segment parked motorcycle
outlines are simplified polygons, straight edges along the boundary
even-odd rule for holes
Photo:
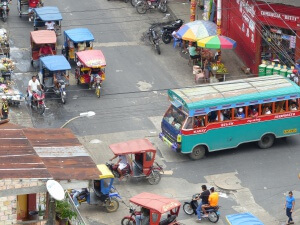
[[[167,0],[139,0],[136,4],[136,9],[139,14],[145,14],[147,10],[154,9],[159,9],[162,13],[166,13],[167,11]]]
[[[139,0],[130,0],[131,2],[131,4],[134,8]]]
[[[11,1],[6,0],[2,0],[0,3],[0,14],[3,21],[3,22],[7,22],[6,21],[8,17],[9,9],[9,2]]]
[[[196,194],[192,196],[192,200],[189,202],[185,202],[183,206],[183,211],[188,215],[193,215],[193,214],[197,215],[196,208],[197,210],[198,204],[197,199],[199,198],[199,194]],[[214,223],[218,222],[219,218],[219,211],[218,213],[219,206],[215,206],[217,207],[214,207],[206,209],[206,211],[208,215],[208,217],[207,217],[210,222]],[[201,215],[203,215],[202,213],[201,211]]]
[[[151,44],[154,45],[155,50],[156,50],[159,55],[161,54],[160,45],[159,47],[160,38],[153,26],[151,28],[150,26],[148,33],[147,31],[147,35]]]
[[[31,105],[32,109],[36,110],[38,114],[42,115],[45,111],[46,106],[45,105],[44,101],[45,97],[45,94],[43,90],[39,91],[36,91],[38,92],[33,91],[32,99],[31,101]]]
[[[120,174],[117,169],[118,169],[118,165],[117,165],[113,163],[106,163],[106,165],[112,172],[115,178],[120,178]],[[127,177],[129,177],[131,175],[131,171],[129,163],[122,171],[121,169],[122,175],[122,176]]]
[[[173,22],[173,23],[169,25],[163,26],[162,31],[162,41],[166,44],[170,43],[172,39],[172,33],[177,30],[182,26],[184,21],[180,19],[178,19]]]

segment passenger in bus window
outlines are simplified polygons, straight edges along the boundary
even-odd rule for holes
[[[236,116],[236,118],[240,119],[245,118],[244,108],[243,110],[243,108],[238,108]]]
[[[227,109],[223,110],[224,121],[225,120],[231,120],[231,109]]]
[[[215,122],[217,117],[217,111],[211,111],[208,115],[208,121],[211,122]]]
[[[225,121],[224,120],[224,113],[223,115],[224,110],[221,110],[220,113],[220,121]],[[219,120],[218,115],[217,113],[216,122],[218,122]]]
[[[205,117],[203,116],[196,116],[194,120],[194,128],[204,127],[205,125]]]
[[[272,113],[269,107],[267,107],[269,106],[265,107],[265,113],[263,114],[267,115],[272,114]]]
[[[296,102],[292,102],[290,108],[291,111],[295,111],[299,109],[298,108],[296,104]]]
[[[275,108],[276,112],[275,110],[276,113],[281,113],[285,112],[284,107],[285,109],[285,101],[278,101],[280,102],[276,102],[275,104]]]
[[[250,111],[250,115],[249,113],[250,117],[256,118],[258,116],[258,112],[256,108],[254,108]]]

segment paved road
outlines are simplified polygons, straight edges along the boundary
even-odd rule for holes
[[[12,110],[24,120],[26,113],[32,116],[32,122],[35,127],[59,127],[67,120],[82,112],[92,110],[98,114],[93,118],[74,121],[69,127],[80,137],[90,151],[96,163],[104,163],[111,154],[107,149],[108,144],[133,138],[149,137],[159,150],[159,159],[173,175],[165,177],[158,186],[152,187],[141,181],[137,183],[133,182],[116,185],[126,200],[131,196],[143,190],[147,190],[172,196],[184,201],[200,189],[200,184],[219,185],[223,187],[239,187],[234,191],[225,191],[221,200],[222,224],[226,214],[242,211],[250,211],[258,215],[269,224],[278,224],[278,222],[269,222],[274,218],[284,222],[283,204],[284,193],[290,190],[295,190],[295,198],[300,198],[297,175],[299,171],[299,137],[293,137],[283,140],[279,140],[273,148],[268,150],[258,150],[255,144],[247,144],[235,149],[209,154],[206,159],[198,161],[190,161],[187,157],[173,153],[157,139],[157,135],[159,131],[159,121],[168,104],[165,89],[192,85],[193,81],[190,69],[187,64],[187,60],[181,57],[178,51],[170,46],[162,46],[162,55],[158,56],[148,45],[143,44],[141,37],[151,22],[162,21],[163,15],[157,12],[148,13],[144,15],[138,15],[130,5],[120,1],[99,1],[93,0],[86,2],[75,0],[69,0],[59,1],[51,1],[51,5],[57,5],[63,13],[63,30],[75,27],[89,27],[95,35],[96,47],[102,49],[107,59],[107,79],[103,85],[102,99],[97,99],[92,92],[83,86],[69,86],[68,91],[68,101],[66,105],[62,105],[57,99],[48,98],[46,102],[48,108],[44,116],[39,116],[33,113],[24,105]],[[20,89],[24,89],[34,70],[29,63],[29,33],[32,29],[32,24],[28,22],[26,18],[18,18],[14,1],[7,25],[11,32],[12,48],[12,56],[17,62],[18,73],[14,76]],[[123,215],[128,213],[124,205],[119,212],[113,216],[109,215],[98,209],[94,209],[89,206],[83,206],[81,210],[91,224],[98,224],[102,222],[109,224],[118,224]],[[195,219],[181,214],[180,218],[187,224],[193,224]],[[89,144],[91,139],[98,139],[102,142],[97,145]],[[59,37],[59,46],[62,42],[62,37]]]

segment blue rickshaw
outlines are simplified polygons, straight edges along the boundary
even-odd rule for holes
[[[226,219],[229,225],[264,225],[259,219],[250,213],[246,212],[247,213],[240,213],[236,214],[226,215]]]
[[[58,96],[59,96],[63,104],[67,103],[66,102],[66,85],[68,84],[68,80],[69,76],[67,73],[71,68],[70,64],[69,63],[63,55],[54,55],[50,56],[42,57],[40,59],[40,67],[39,78],[40,82],[42,85],[45,92],[45,93],[49,92],[53,93],[53,92]],[[56,85],[55,82],[54,76],[56,77],[57,83]]]
[[[64,31],[64,43],[62,47],[62,54],[68,59],[76,60],[75,59],[75,53],[80,51],[93,49],[93,45],[94,37],[90,30],[86,28],[73,28],[75,29],[71,29]]]
[[[33,14],[34,26],[34,30],[44,29],[48,29],[46,26],[46,22],[54,22],[55,24],[51,30],[54,30],[57,36],[60,35],[61,35],[61,26],[62,16],[58,8],[56,7],[50,6],[52,7],[46,7],[34,8],[33,10],[34,16]]]

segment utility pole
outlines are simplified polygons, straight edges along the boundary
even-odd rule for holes
[[[190,22],[196,21],[195,20],[196,12],[196,3],[197,5],[196,0],[191,0],[190,7]]]

